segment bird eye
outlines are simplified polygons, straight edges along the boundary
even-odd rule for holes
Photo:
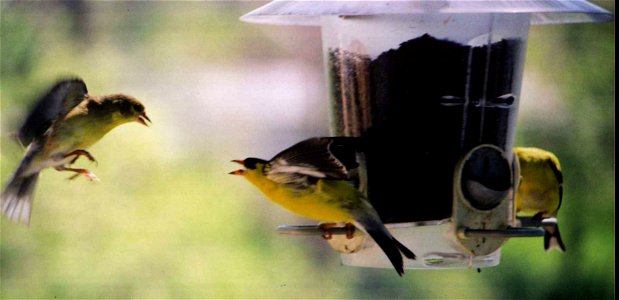
[[[244,166],[249,169],[255,169],[256,167],[256,163],[255,159],[251,158],[248,158],[243,161]]]
[[[144,111],[144,107],[138,104],[134,104],[133,106],[133,110],[139,113],[143,112]]]

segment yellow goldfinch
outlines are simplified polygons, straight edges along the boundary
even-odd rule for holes
[[[563,191],[563,179],[559,161],[555,155],[547,151],[536,148],[520,148],[516,147],[514,151],[519,160],[521,177],[520,182],[515,198],[517,215],[531,217],[536,220],[540,221],[545,218],[546,222],[545,228],[544,247],[547,251],[551,249],[557,249],[561,251],[565,251],[565,247],[561,239],[557,222],[556,217],[562,201]]]
[[[269,161],[256,158],[249,158],[233,161],[243,165],[246,168],[229,173],[243,176],[265,194],[272,201],[301,216],[321,221],[351,223],[371,236],[387,256],[400,276],[404,273],[402,254],[411,259],[415,258],[414,253],[394,238],[385,227],[376,211],[365,197],[351,184],[349,171],[357,167],[356,157],[357,139],[342,137],[334,138],[312,138],[296,144],[278,154]]]
[[[74,178],[82,174],[90,180],[97,180],[96,176],[88,170],[66,167],[74,162],[81,156],[85,156],[92,161],[96,160],[85,149],[94,144],[113,128],[124,123],[135,121],[147,126],[146,121],[150,121],[145,112],[144,106],[135,98],[121,94],[117,94],[97,97],[89,95],[85,84],[81,79],[69,79],[57,83],[45,96],[40,99],[20,129],[17,136],[22,144],[28,145],[24,156],[0,196],[2,211],[10,220],[29,224],[34,190],[40,171],[51,166],[60,171],[68,171],[75,172]]]

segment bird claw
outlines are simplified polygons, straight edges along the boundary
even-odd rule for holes
[[[337,223],[323,223],[319,225],[319,227],[323,232],[323,236],[322,234],[323,239],[328,240],[332,239],[333,235],[332,229],[336,228],[340,228]],[[354,225],[350,223],[346,223],[344,228],[346,229],[345,235],[346,234],[346,239],[351,239],[354,237],[354,233],[356,229]]]
[[[76,178],[80,175],[82,175],[86,177],[90,182],[100,181],[96,175],[90,171],[85,169],[78,169],[72,168],[60,167],[56,169],[59,171],[68,171],[75,172],[75,174],[68,178],[68,180],[72,180]]]
[[[91,172],[87,172],[89,173],[84,174],[87,178],[90,181],[95,182],[100,181],[98,177],[93,173]]]
[[[332,228],[336,227],[337,224],[335,223],[323,223],[319,225],[319,227],[323,232],[322,236],[324,240],[329,240],[332,238],[333,234],[331,230]]]
[[[354,235],[356,228],[353,224],[350,223],[346,223],[345,227],[346,229],[346,237],[347,239],[351,239],[355,236]]]
[[[70,177],[69,180],[72,180],[76,178],[80,175],[83,175],[88,181],[95,182],[100,181],[100,179],[93,173],[89,171],[85,171],[87,172],[83,172],[77,173]]]

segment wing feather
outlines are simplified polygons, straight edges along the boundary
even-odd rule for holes
[[[298,143],[274,156],[269,162],[265,171],[266,176],[270,179],[279,183],[297,185],[301,188],[313,183],[322,178],[346,180],[350,179],[349,171],[357,167],[356,154],[358,150],[358,139],[345,137],[324,137],[320,138],[311,138]]]
[[[55,120],[66,115],[72,109],[85,99],[87,92],[87,88],[83,80],[76,78],[61,81],[56,84],[49,92],[40,98],[20,128],[17,134],[18,139],[24,146],[30,144],[34,139],[43,135],[50,127]]]

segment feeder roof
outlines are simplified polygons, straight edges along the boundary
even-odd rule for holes
[[[301,0],[275,0],[241,17],[241,21],[256,23],[270,24],[320,26],[320,16],[354,16],[437,13],[441,14],[464,13],[531,13],[531,24],[544,24],[594,22],[610,21],[613,15],[608,11],[584,0],[405,0],[393,1]]]

